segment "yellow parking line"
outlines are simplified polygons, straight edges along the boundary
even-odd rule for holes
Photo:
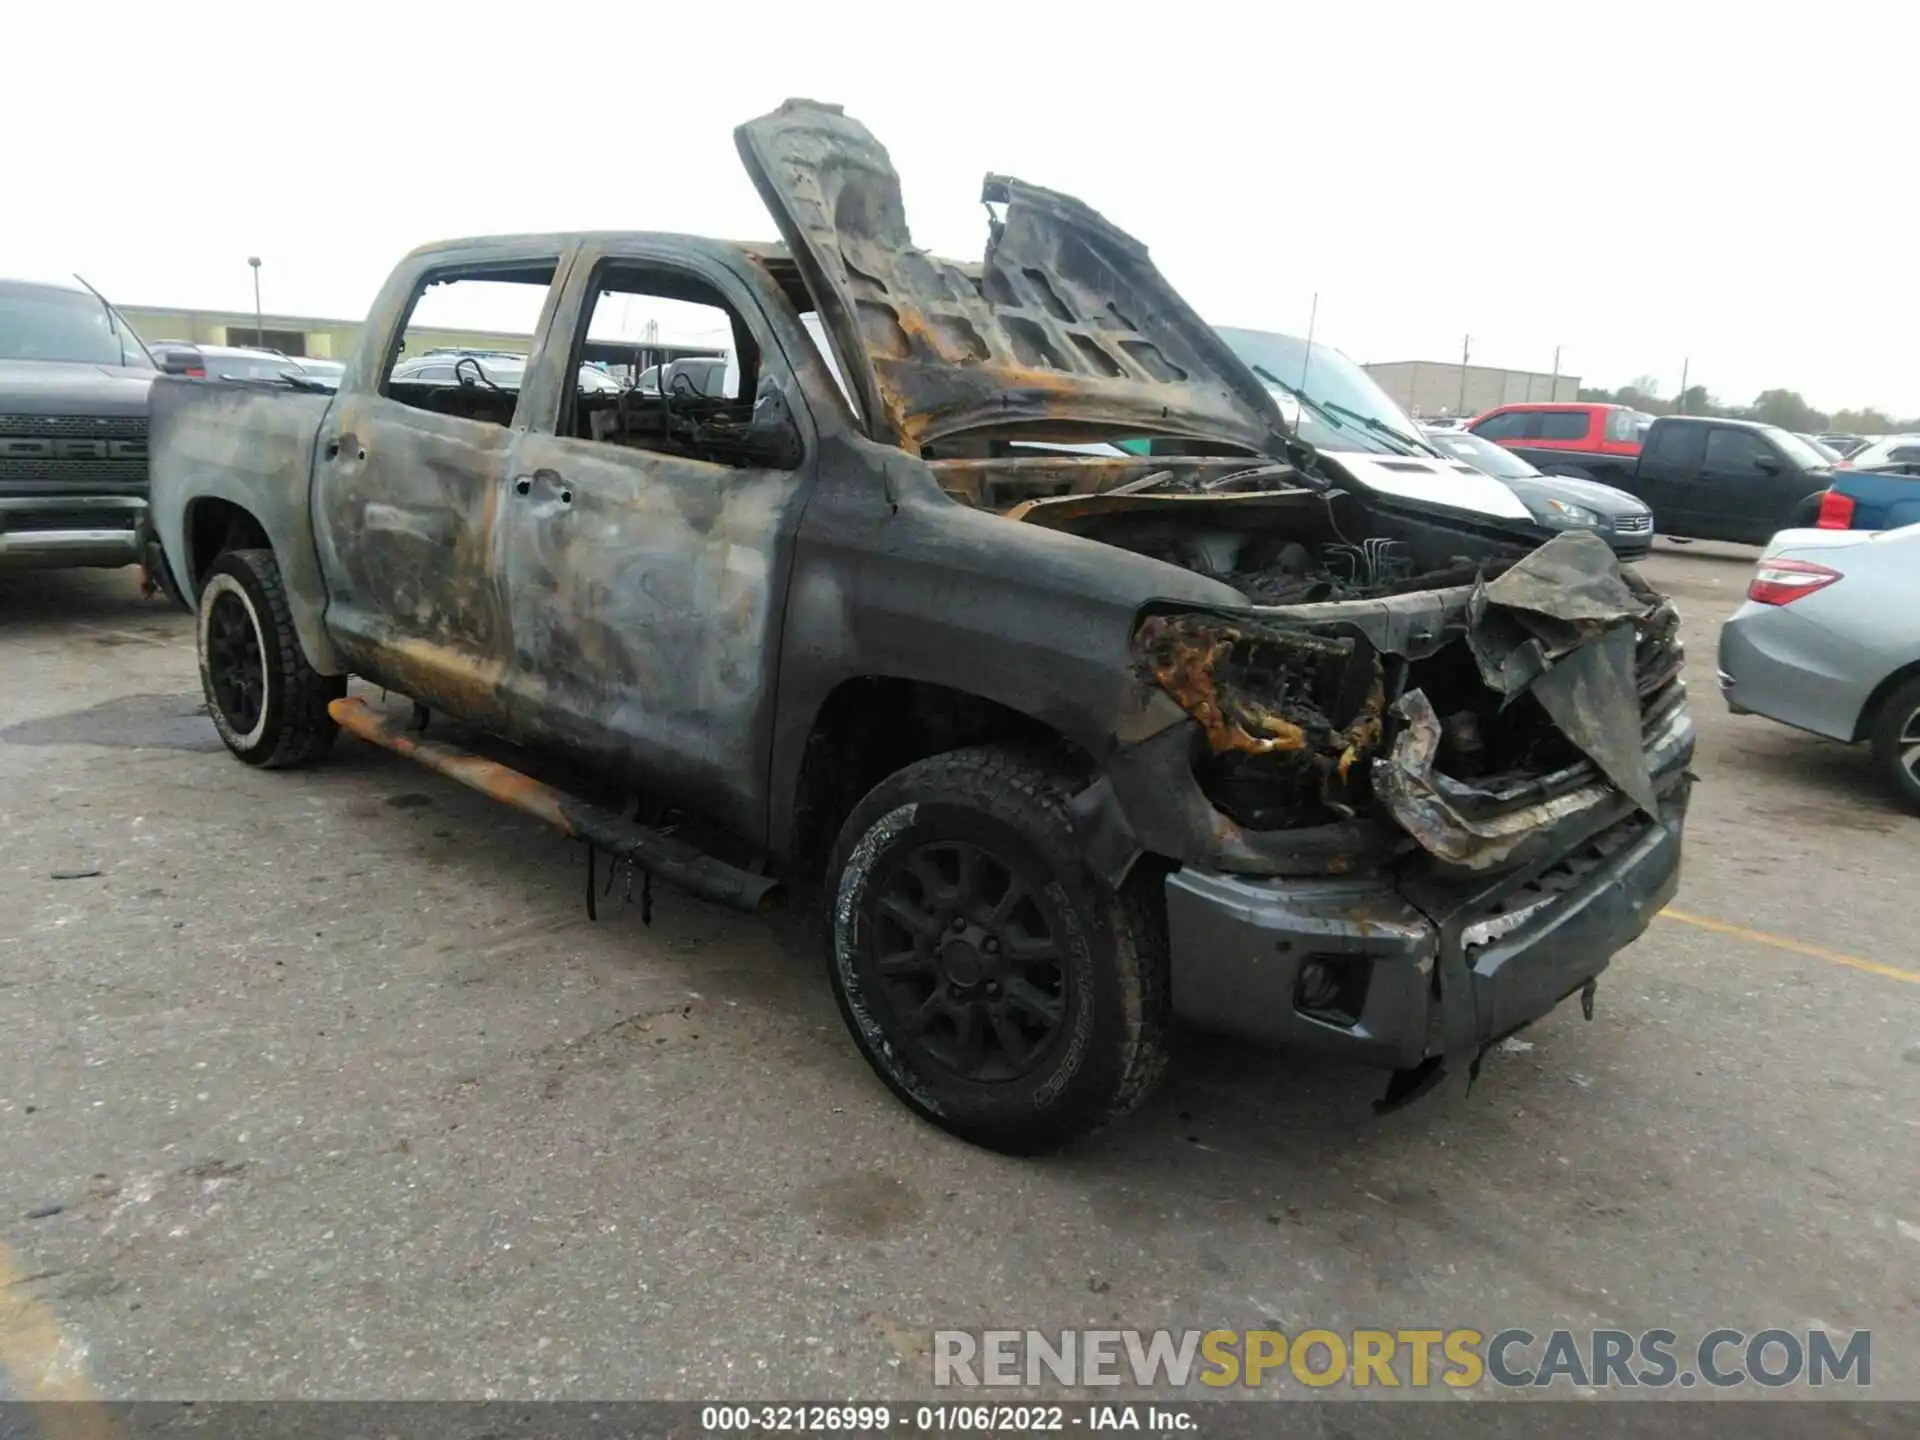
[[[1920,971],[1909,970],[1853,956],[1782,936],[1734,925],[1721,921],[1668,908],[1660,912],[1662,918],[1777,949],[1818,959],[1894,980],[1920,984]]]
[[[11,1400],[40,1403],[33,1416],[46,1440],[117,1440],[121,1433],[86,1374],[73,1342],[65,1335],[51,1309],[27,1293],[27,1279],[6,1247],[0,1244],[0,1364],[10,1382]]]

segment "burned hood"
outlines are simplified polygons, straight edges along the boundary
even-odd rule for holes
[[[1144,246],[1077,200],[1009,177],[987,176],[982,199],[1000,208],[978,273],[915,248],[906,223],[899,181],[883,145],[837,106],[792,100],[735,130],[738,150],[808,284],[835,352],[875,436],[915,452],[940,439],[989,431],[1068,440],[1120,433],[1215,440],[1279,458],[1293,458],[1288,428],[1267,390],[1158,273]]]

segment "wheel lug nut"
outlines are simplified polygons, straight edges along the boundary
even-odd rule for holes
[[[1000,950],[1000,942],[994,936],[988,936],[983,939],[981,946],[982,951],[989,955],[997,955]]]
[[[957,932],[963,931],[966,927],[967,922],[963,915],[956,914],[952,917],[951,924],[951,929]]]

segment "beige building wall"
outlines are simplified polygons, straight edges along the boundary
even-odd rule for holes
[[[1416,418],[1476,414],[1500,405],[1526,402],[1577,401],[1580,377],[1470,365],[1464,368],[1456,362],[1414,361],[1373,363],[1362,368],[1401,407]]]
[[[255,343],[255,318],[253,313],[157,306],[125,305],[118,307],[137,333],[149,343],[168,340],[211,345],[250,346]],[[284,315],[268,312],[259,317],[271,348],[276,334],[287,342],[277,347],[289,353],[344,361],[351,356],[358,343],[361,321]],[[531,335],[444,329],[418,329],[409,337],[408,354],[439,347],[531,351]]]

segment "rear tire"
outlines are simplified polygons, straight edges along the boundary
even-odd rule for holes
[[[847,1026],[874,1072],[916,1113],[966,1140],[1008,1154],[1038,1154],[1058,1147],[1133,1110],[1157,1088],[1167,1069],[1170,1009],[1165,924],[1151,882],[1143,875],[1117,894],[1085,869],[1064,806],[1075,787],[1057,768],[993,745],[949,752],[912,764],[881,783],[857,805],[840,833],[827,873],[830,982]]]
[[[266,768],[282,768],[307,763],[329,751],[338,730],[326,706],[346,693],[346,677],[321,675],[309,665],[292,625],[290,608],[276,560],[269,549],[225,551],[209,568],[197,602],[197,644],[203,688],[211,720],[230,751],[245,763]]]
[[[1871,738],[1873,757],[1883,780],[1906,808],[1920,814],[1920,675],[1903,682],[1883,701],[1875,718]]]

